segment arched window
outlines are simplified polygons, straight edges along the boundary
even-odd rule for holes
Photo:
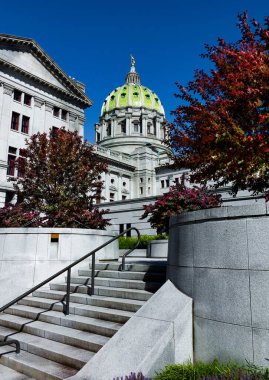
[[[107,129],[107,136],[111,136],[111,124],[108,124]]]
[[[126,133],[126,120],[125,120],[121,122],[121,133],[127,134]]]

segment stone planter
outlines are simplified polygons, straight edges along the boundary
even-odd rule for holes
[[[92,250],[109,240],[115,235],[111,232],[107,231],[73,228],[0,228],[0,305],[2,306],[9,301],[32,287]],[[107,260],[118,259],[119,253],[117,240],[96,254],[96,260]],[[79,268],[75,267],[74,272]],[[84,263],[79,265],[88,265]]]
[[[235,359],[243,362],[247,359],[259,365],[268,366],[269,348],[269,240],[268,236],[269,226],[269,205],[263,204],[227,207],[192,212],[179,216],[172,217],[170,223],[168,263],[168,278],[183,292],[194,299],[194,359],[208,361],[217,357],[221,360]]]
[[[153,240],[149,241],[147,252],[147,257],[156,258],[166,258],[168,254],[168,240],[162,239],[164,240]]]

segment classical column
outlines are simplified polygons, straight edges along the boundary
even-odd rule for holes
[[[159,139],[161,139],[161,131],[160,118],[156,117],[156,122],[155,120],[156,124],[156,137]]]
[[[146,116],[142,116],[142,132],[143,136],[146,136],[147,134],[147,120]]]
[[[12,100],[13,88],[9,85],[3,82],[2,87],[2,91],[3,89],[2,96],[1,112],[0,127],[0,161],[6,162],[7,161],[8,143],[8,136],[10,132],[11,125],[12,105]]]
[[[44,124],[45,132],[49,133],[49,129],[53,127],[52,120],[53,104],[49,103],[50,102],[45,102],[45,111]]]
[[[129,136],[132,134],[131,125],[131,116],[127,115],[126,116],[126,135]]]
[[[35,134],[39,131],[41,132],[45,132],[45,111],[43,106],[45,102],[41,99],[37,97],[34,97],[34,109],[33,116],[32,129],[32,133]]]
[[[81,115],[79,115],[78,118],[78,134],[83,137],[84,137],[84,129],[85,117]]]

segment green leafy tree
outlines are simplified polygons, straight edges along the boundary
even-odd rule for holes
[[[22,205],[24,210],[31,211],[37,211],[45,215],[43,225],[52,226],[72,227],[103,228],[109,223],[102,217],[105,211],[99,211],[94,205],[94,200],[101,195],[102,184],[99,175],[107,169],[107,163],[99,158],[94,151],[94,147],[89,145],[79,136],[77,132],[72,133],[63,129],[59,129],[49,136],[45,133],[38,133],[32,136],[26,143],[26,147],[22,152],[23,157],[17,161],[19,177],[14,185],[19,197],[23,199]]]
[[[177,83],[179,92],[176,96],[182,101],[174,112],[175,120],[170,126],[169,135],[167,143],[175,153],[174,159],[175,167],[185,167],[191,169],[190,182],[203,183],[213,180],[216,187],[230,184],[234,195],[241,189],[247,189],[255,194],[263,192],[268,196],[269,170],[269,17],[265,18],[264,27],[255,20],[249,21],[246,12],[238,17],[239,21],[238,26],[242,36],[236,43],[228,43],[219,38],[217,46],[206,46],[206,52],[203,57],[209,59],[214,66],[208,74],[202,70],[196,70],[194,80],[188,83],[186,87]]]

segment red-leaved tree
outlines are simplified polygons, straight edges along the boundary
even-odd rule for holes
[[[234,43],[228,43],[219,38],[217,46],[206,46],[206,52],[203,56],[211,61],[214,67],[209,73],[199,70],[195,72],[194,80],[188,83],[187,87],[177,84],[179,92],[176,96],[183,101],[173,113],[175,117],[174,122],[170,126],[169,135],[166,142],[173,150],[175,154],[174,159],[175,167],[185,167],[191,170],[190,181],[200,183],[213,180],[216,187],[231,184],[233,194],[237,193],[239,189],[247,189],[254,193],[266,193],[268,198],[269,168],[269,17],[265,18],[264,27],[254,20],[249,21],[246,12],[238,17],[239,21],[238,26],[241,33],[241,39]]]
[[[152,228],[157,229],[157,233],[169,233],[169,221],[170,217],[177,214],[181,214],[185,212],[211,208],[220,206],[222,201],[220,195],[210,193],[206,187],[200,187],[196,186],[189,188],[182,184],[178,184],[169,188],[169,191],[158,198],[155,203],[143,206],[144,208],[144,213],[141,218],[142,219],[148,218],[148,222],[150,222]]]
[[[100,196],[103,182],[97,177],[107,169],[107,163],[94,153],[94,148],[85,142],[77,133],[59,129],[52,134],[38,133],[30,137],[26,144],[26,148],[22,151],[23,157],[17,161],[18,172],[20,176],[14,185],[19,198],[23,199],[21,206],[25,211],[42,213],[42,226],[75,227],[104,229],[108,222],[102,215],[107,211],[99,211],[94,204],[94,200]]]

